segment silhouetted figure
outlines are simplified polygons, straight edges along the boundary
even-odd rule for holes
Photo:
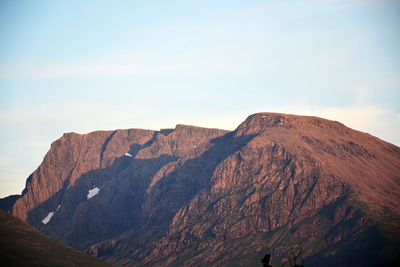
[[[262,264],[263,262],[263,267],[273,267],[270,265],[270,261],[271,257],[269,254],[266,254],[263,259],[261,259]]]

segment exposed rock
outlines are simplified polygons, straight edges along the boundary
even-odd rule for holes
[[[73,134],[66,134],[60,139],[53,143],[42,164],[29,178],[23,195],[15,204],[13,208],[13,215],[28,222],[41,230],[62,241],[80,249],[84,249],[90,244],[101,241],[140,224],[141,216],[141,206],[147,188],[151,178],[162,166],[194,150],[194,146],[201,146],[215,137],[222,135],[227,131],[179,125],[175,129],[158,131],[140,130],[136,129],[101,132],[95,132],[85,135]],[[42,220],[61,203],[61,208],[51,219],[50,223],[43,224]],[[101,192],[93,198],[88,198],[88,193],[95,187]],[[127,152],[133,157],[125,157]]]
[[[175,128],[158,131],[136,130],[119,130],[111,132],[96,132],[85,135],[67,134],[53,144],[40,167],[29,178],[23,195],[13,207],[13,214],[60,240],[99,258],[118,265],[183,266],[257,265],[265,254],[272,254],[272,265],[284,263],[290,251],[302,247],[302,257],[308,266],[336,266],[342,264],[378,266],[394,264],[397,257],[400,214],[400,148],[367,134],[350,129],[340,123],[319,118],[271,113],[259,113],[250,116],[233,132],[180,125]],[[60,208],[46,225],[40,222],[49,212],[54,211],[61,204]],[[95,197],[87,199],[88,191],[96,187],[100,191]],[[370,257],[367,261],[364,256],[366,252]]]

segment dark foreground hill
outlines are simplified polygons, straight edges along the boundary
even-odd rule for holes
[[[180,125],[173,129],[154,131],[137,129],[95,132],[84,135],[66,134],[54,143],[37,170],[29,177],[23,194],[13,206],[12,213],[56,239],[108,262],[118,265],[145,266],[258,266],[265,253],[272,254],[273,265],[286,264],[288,255],[294,252],[309,266],[397,266],[399,261],[400,219],[400,148],[367,134],[350,129],[340,123],[319,118],[270,113],[261,113],[250,116],[233,132]]]
[[[27,266],[49,266],[47,267],[62,266],[94,266],[105,267],[109,265],[86,255],[51,238],[50,238],[31,226],[24,223],[3,211],[0,211],[0,266],[14,267]]]

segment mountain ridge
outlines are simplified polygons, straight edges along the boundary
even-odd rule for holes
[[[276,264],[284,263],[287,252],[303,241],[303,256],[311,266],[330,261],[334,264],[345,264],[349,256],[344,248],[350,247],[357,267],[365,263],[362,255],[367,251],[381,251],[385,256],[383,260],[377,252],[369,261],[377,266],[384,262],[390,265],[397,259],[393,252],[398,245],[395,240],[399,235],[400,203],[400,149],[396,146],[364,133],[349,128],[340,123],[316,117],[291,115],[278,113],[257,113],[250,116],[233,131],[178,125],[173,129],[163,129],[159,131],[133,129],[95,132],[84,135],[69,133],[54,142],[40,167],[29,177],[24,194],[13,206],[13,214],[55,238],[97,257],[117,265],[172,266],[230,265],[235,260],[246,264],[268,252],[272,252]],[[381,241],[366,247],[361,245],[363,239]],[[98,194],[89,198],[87,193],[95,187]],[[48,223],[41,222],[51,211],[53,215]]]

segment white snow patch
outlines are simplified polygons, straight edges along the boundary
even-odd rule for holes
[[[89,199],[93,197],[98,194],[98,192],[101,190],[97,187],[93,187],[95,188],[89,190],[88,192],[87,199]]]
[[[49,213],[42,221],[43,224],[46,224],[50,221],[54,214],[54,212],[49,212]]]
[[[130,153],[126,152],[125,155],[125,156],[129,157],[133,157]]]
[[[61,207],[61,205],[58,205],[56,210],[53,212],[49,212],[48,214],[42,221],[43,224],[47,224],[55,214]]]

